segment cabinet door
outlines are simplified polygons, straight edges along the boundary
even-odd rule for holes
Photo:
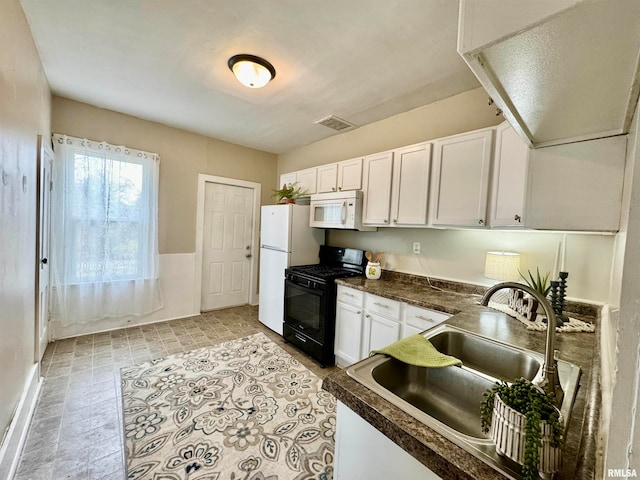
[[[380,154],[376,154],[365,157],[363,167],[363,188],[364,192],[363,219],[361,223],[371,225],[389,225],[389,219],[392,181],[393,152],[385,152]]]
[[[437,141],[435,145],[434,160],[434,171],[432,181],[432,201],[433,205],[431,223],[435,225],[482,226],[486,223],[487,202],[490,166],[492,150],[493,129],[485,129],[466,134],[458,135]]]
[[[281,188],[283,185],[291,183],[295,183],[297,181],[296,176],[296,172],[289,172],[291,173],[282,174],[280,177],[278,188]]]
[[[349,160],[338,162],[338,190],[342,191],[351,190],[360,190],[362,185],[362,175],[363,157]]]
[[[296,172],[296,181],[298,182],[298,186],[304,191],[306,195],[316,194],[316,184],[317,168],[310,168],[312,169],[307,169]]]
[[[619,226],[626,152],[626,136],[618,136],[543,148],[538,148],[533,151],[528,171],[526,211],[526,227],[538,229],[604,231],[617,231]]]
[[[336,302],[336,328],[334,350],[337,363],[341,366],[347,366],[360,360],[363,312],[361,308],[345,304],[341,302]]]
[[[492,190],[489,220],[491,226],[512,226],[523,227],[524,205],[526,190],[527,169],[529,158],[530,149],[521,139],[509,123],[505,122],[496,128],[495,152],[493,162]]]
[[[337,162],[332,164],[324,165],[317,167],[317,193],[325,193],[332,192],[336,191],[337,187],[337,178],[338,166]]]
[[[394,152],[393,184],[391,206],[391,226],[409,225],[414,226],[425,226],[428,220],[427,216],[428,208],[431,153],[431,143],[399,149]]]
[[[372,350],[376,350],[386,346],[399,340],[400,336],[400,322],[368,311],[364,315],[364,321],[363,344],[361,352],[361,359],[367,357]]]

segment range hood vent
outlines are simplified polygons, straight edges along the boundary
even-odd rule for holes
[[[332,115],[317,121],[313,123],[317,124],[322,125],[332,129],[338,131],[344,130],[356,126],[349,122]]]

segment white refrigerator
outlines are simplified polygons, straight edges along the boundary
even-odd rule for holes
[[[324,244],[325,230],[309,227],[309,221],[310,209],[309,205],[286,204],[263,206],[261,210],[261,221],[259,293],[259,321],[279,334],[283,335],[285,269],[290,266],[318,263],[319,246]]]

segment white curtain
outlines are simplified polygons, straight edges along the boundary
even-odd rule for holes
[[[57,134],[54,137],[55,159],[54,172],[52,231],[52,317],[65,326],[107,318],[145,315],[162,308],[162,300],[158,277],[157,222],[159,159],[158,154]]]

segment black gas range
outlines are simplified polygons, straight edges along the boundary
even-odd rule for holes
[[[367,261],[362,250],[325,246],[320,246],[320,264],[293,266],[285,270],[285,296],[283,336],[286,340],[295,345],[315,359],[324,367],[335,364],[334,350],[336,286],[335,279],[363,275]]]

